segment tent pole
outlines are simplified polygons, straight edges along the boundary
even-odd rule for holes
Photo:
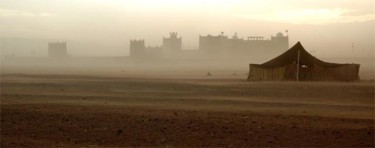
[[[298,49],[297,62],[297,68],[296,77],[296,81],[299,81],[299,69],[300,65],[299,67],[300,63],[300,52]]]

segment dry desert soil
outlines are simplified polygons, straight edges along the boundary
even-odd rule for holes
[[[73,75],[1,74],[1,147],[100,147],[115,146],[126,147],[130,146],[213,147],[285,146],[287,146],[374,147],[374,82],[248,82],[242,79],[231,79],[189,78],[185,79],[169,78],[141,78],[107,77]]]

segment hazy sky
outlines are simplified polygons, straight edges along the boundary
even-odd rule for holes
[[[300,40],[308,50],[321,57],[364,56],[374,55],[375,11],[375,0],[369,0],[243,0],[0,0],[0,33],[2,54],[30,55],[30,51],[34,51],[39,55],[47,55],[47,41],[68,41],[69,52],[73,55],[82,56],[123,56],[128,54],[129,42],[131,38],[146,40],[146,45],[161,45],[163,36],[168,36],[170,31],[177,31],[183,38],[183,48],[198,48],[198,35],[217,34],[222,31],[230,37],[236,32],[239,36],[245,38],[251,35],[264,36],[268,38],[278,32],[284,32],[288,28],[290,37],[290,46]],[[353,41],[355,46],[353,52],[352,48]]]

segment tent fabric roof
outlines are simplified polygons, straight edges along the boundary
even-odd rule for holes
[[[253,64],[254,65],[265,68],[270,68],[279,67],[295,63],[297,61],[298,57],[298,50],[300,53],[300,64],[302,65],[311,66],[318,65],[324,67],[336,67],[345,65],[349,65],[347,64],[341,64],[325,62],[320,60],[316,58],[306,51],[300,42],[298,42],[291,48],[282,54],[273,59],[269,61],[259,65]]]

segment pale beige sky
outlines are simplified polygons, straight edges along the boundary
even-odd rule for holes
[[[183,38],[184,48],[197,48],[199,34],[217,34],[222,31],[231,36],[236,32],[242,37],[253,35],[260,35],[269,38],[270,36],[288,29],[290,37],[290,45],[300,40],[307,49],[319,56],[364,56],[373,55],[374,49],[375,0],[369,0],[257,0],[26,0],[1,0],[0,5],[1,24],[0,35],[3,41],[2,48],[2,54],[9,54],[13,52],[21,54],[29,54],[31,50],[35,50],[41,55],[45,55],[43,42],[57,40],[65,40],[69,42],[69,50],[73,55],[104,56],[126,55],[130,38],[144,38],[147,45],[161,45],[163,35],[167,36],[169,31],[177,31]],[[26,40],[27,45],[9,45],[13,41]],[[352,51],[352,42],[354,42],[356,51]],[[33,40],[36,44],[30,44]]]

